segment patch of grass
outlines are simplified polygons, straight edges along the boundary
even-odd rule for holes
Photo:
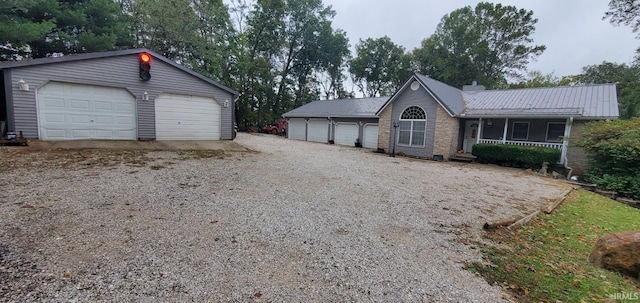
[[[182,160],[193,159],[202,159],[209,158],[224,159],[225,154],[223,150],[180,150],[175,153],[180,157],[178,158]]]
[[[489,238],[498,245],[483,248],[484,257],[488,264],[473,263],[469,269],[480,274],[491,284],[502,285],[521,302],[626,302],[622,300],[613,301],[612,295],[626,293],[640,293],[640,284],[638,280],[592,266],[588,259],[597,239],[608,233],[640,229],[640,210],[628,206],[584,190],[579,190],[571,193],[564,203],[551,215],[540,215],[522,228],[514,232],[499,230],[488,234]]]
[[[150,159],[147,156],[147,151],[143,150],[112,150],[108,149],[98,150],[62,150],[34,151],[14,149],[0,149],[0,172],[11,172],[20,169],[52,169],[56,168],[73,169],[80,169],[94,167],[111,167],[123,164],[136,167],[144,167]]]

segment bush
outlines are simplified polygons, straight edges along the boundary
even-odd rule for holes
[[[576,144],[584,148],[590,153],[588,167],[585,173],[584,179],[605,189],[617,191],[621,195],[631,198],[640,199],[640,153],[640,118],[635,118],[628,120],[601,121],[588,123],[582,134],[573,139]]]
[[[512,164],[519,167],[530,168],[540,168],[544,162],[548,162],[552,166],[560,160],[561,152],[557,149],[542,147],[527,146],[509,145],[505,144],[501,145],[489,144],[477,144],[473,146],[472,154],[477,157],[479,161],[489,163],[504,165]]]

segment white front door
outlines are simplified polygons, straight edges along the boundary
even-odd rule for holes
[[[471,153],[473,145],[477,144],[478,142],[478,131],[479,121],[477,120],[467,120],[465,126],[465,131],[464,135],[463,148],[466,154],[467,153]]]
[[[37,90],[37,102],[39,134],[40,140],[78,140],[97,139],[120,140],[137,140],[136,99],[125,89],[92,85],[54,82],[50,82]]]
[[[221,136],[221,105],[212,98],[186,95],[168,94],[162,94],[155,99],[155,114],[156,140],[220,140]]]

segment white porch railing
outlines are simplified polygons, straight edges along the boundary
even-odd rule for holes
[[[544,147],[553,148],[562,151],[563,149],[563,144],[561,143],[538,142],[524,141],[512,141],[508,140],[504,141],[502,140],[488,139],[480,139],[479,138],[478,143],[499,144],[508,144],[512,145],[529,146]]]

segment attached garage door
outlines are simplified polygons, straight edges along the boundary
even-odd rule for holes
[[[288,131],[287,129],[288,137],[289,139],[302,140],[306,140],[306,123],[305,119],[299,118],[293,118],[288,121]]]
[[[156,140],[220,140],[221,134],[221,107],[214,99],[205,97],[170,94],[162,94],[155,99],[155,114]]]
[[[340,145],[344,145],[353,146],[355,142],[358,137],[359,129],[356,123],[337,123],[335,129],[335,143]]]
[[[378,144],[378,124],[367,124],[364,128],[363,143],[363,147],[368,148],[376,149]]]
[[[307,140],[315,142],[328,143],[328,119],[310,119],[308,125],[308,136]]]
[[[50,82],[37,91],[38,109],[38,121],[41,140],[78,140],[97,139],[120,140],[137,140],[136,100],[126,89],[89,85],[54,82]]]

